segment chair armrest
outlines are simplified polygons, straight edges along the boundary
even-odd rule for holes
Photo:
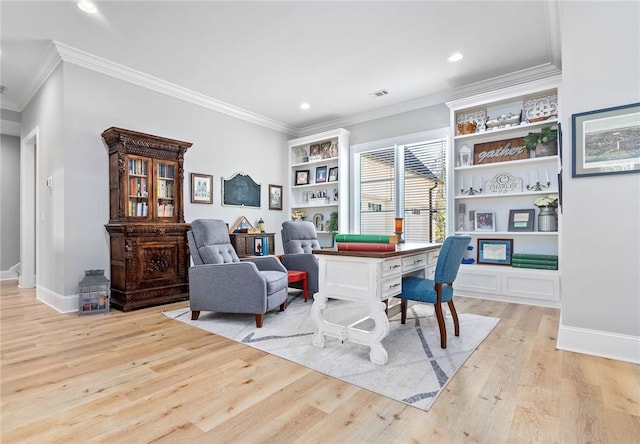
[[[267,257],[260,257],[242,258],[240,262],[247,262],[255,264],[258,270],[263,271],[279,271],[287,274],[287,269],[283,265],[278,258],[271,256]]]

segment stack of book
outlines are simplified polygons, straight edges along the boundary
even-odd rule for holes
[[[335,240],[338,251],[380,251],[382,252],[395,251],[398,241],[398,237],[394,235],[364,234],[343,234],[339,233],[335,235]]]
[[[512,267],[521,268],[543,269],[556,270],[558,269],[558,255],[532,254],[518,254],[514,253],[512,259]]]

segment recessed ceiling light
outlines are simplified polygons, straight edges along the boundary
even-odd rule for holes
[[[306,102],[304,102],[300,104],[300,109],[302,110],[306,110],[310,109],[310,104]]]
[[[448,61],[451,62],[456,62],[462,59],[463,57],[464,56],[460,53],[456,52],[447,58]]]
[[[77,4],[78,8],[87,13],[91,13],[92,14],[97,13],[98,9],[97,8],[92,2],[88,1],[78,1]]]

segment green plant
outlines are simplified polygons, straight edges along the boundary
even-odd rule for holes
[[[524,147],[529,150],[535,150],[538,144],[543,144],[556,141],[557,139],[557,129],[550,127],[544,127],[538,132],[531,132],[524,137]]]
[[[333,211],[330,215],[329,221],[327,225],[327,231],[328,231],[332,234],[336,233],[338,230],[338,213]]]

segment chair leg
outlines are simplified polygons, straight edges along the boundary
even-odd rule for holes
[[[191,320],[198,320],[200,313],[200,311],[192,311],[191,316]]]
[[[262,328],[263,316],[263,314],[255,314],[256,327],[258,328]]]
[[[447,337],[446,330],[443,313],[441,304],[439,303],[434,304],[435,312],[440,332],[441,340],[441,348],[446,349],[447,345]]]
[[[288,306],[288,299],[284,299],[286,300],[280,305],[280,312],[285,311]]]
[[[447,302],[454,321],[455,336],[459,336],[460,333],[459,324],[457,313],[454,305],[453,300],[451,300]]]
[[[403,298],[402,297],[400,306],[401,310],[401,324],[406,324],[406,319],[408,300]]]

